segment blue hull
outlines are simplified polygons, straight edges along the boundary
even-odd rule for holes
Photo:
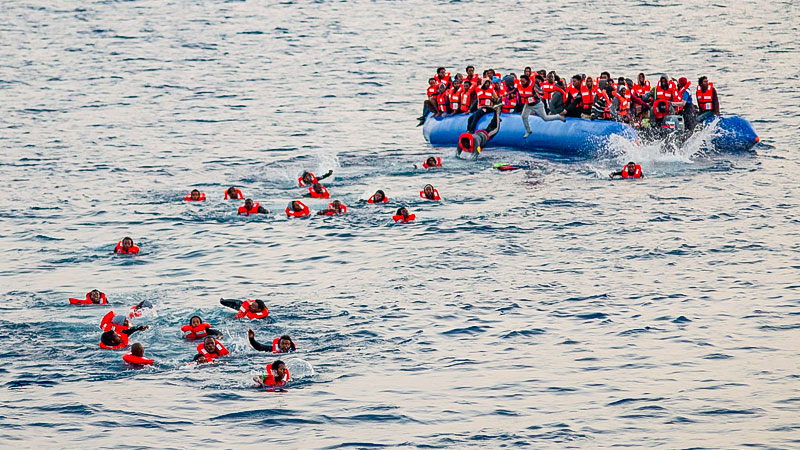
[[[504,147],[574,156],[595,156],[604,148],[613,135],[633,142],[640,141],[634,128],[620,122],[567,118],[566,122],[556,121],[546,122],[534,115],[529,118],[532,134],[527,138],[523,138],[525,131],[520,114],[501,114],[500,130],[486,147]],[[749,150],[758,142],[758,138],[749,122],[737,116],[721,117],[717,125],[720,131],[712,141],[717,150],[736,152]],[[466,131],[468,115],[459,115],[435,118],[429,115],[423,127],[424,138],[433,146],[456,146],[460,134]],[[487,128],[493,115],[485,114],[479,122],[478,129]]]

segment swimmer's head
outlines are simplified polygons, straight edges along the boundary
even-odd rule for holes
[[[191,327],[195,327],[199,326],[202,322],[201,318],[198,316],[192,316],[190,319],[190,325]]]
[[[432,167],[437,165],[437,162],[435,157],[431,156],[426,159],[426,163],[427,165]]]
[[[252,302],[251,302],[249,306],[249,311],[250,311],[254,313],[258,313],[263,311],[267,308],[266,307],[265,303],[261,300],[256,300]]]
[[[340,200],[334,200],[331,204],[332,209],[333,209],[337,212],[341,212],[343,206]]]
[[[130,249],[133,245],[134,244],[132,238],[128,237],[124,237],[122,241],[122,249],[126,251]]]
[[[377,190],[373,196],[373,200],[375,203],[382,202],[383,202],[386,197],[386,196],[383,190]]]
[[[428,199],[433,199],[434,197],[434,187],[430,184],[428,184],[424,186],[423,191],[425,195]]]
[[[396,215],[401,216],[406,219],[409,217],[409,213],[406,207],[402,207],[397,210]]]
[[[313,188],[314,192],[318,194],[322,194],[324,192],[322,184],[321,184],[317,182],[313,184]]]
[[[104,332],[101,336],[101,342],[105,345],[109,347],[113,347],[121,344],[122,340],[120,336],[112,330]]]
[[[229,199],[237,199],[239,198],[238,193],[235,187],[232,186],[228,188],[228,189],[226,192],[228,196]]]
[[[295,200],[291,202],[291,209],[295,212],[302,212],[304,209],[301,203],[301,202]]]
[[[89,297],[93,304],[94,303],[100,303],[101,301],[101,293],[99,290],[95,289],[91,291],[90,290]]]
[[[279,351],[282,353],[286,353],[292,350],[293,344],[292,340],[291,340],[290,336],[286,335],[282,335],[284,336],[281,336],[278,343]]]
[[[245,200],[244,206],[246,210],[249,210],[253,208],[254,204],[254,203],[251,198],[250,200],[249,198]]]
[[[302,180],[304,184],[313,184],[314,180],[314,176],[313,173],[307,171],[302,173]]]
[[[212,353],[216,353],[217,349],[216,348],[216,343],[214,338],[210,336],[206,336],[203,343],[204,348],[207,352]]]
[[[195,189],[191,191],[190,196],[191,199],[196,201],[200,199],[200,191],[196,189]]]
[[[468,133],[465,132],[460,135],[459,140],[459,146],[463,151],[467,151],[469,152],[473,151],[473,139],[471,139],[472,136]]]
[[[272,363],[272,369],[275,380],[278,381],[283,380],[286,374],[286,366],[284,362],[280,360],[277,360]]]
[[[131,347],[131,353],[135,356],[139,357],[143,357],[144,355],[144,348],[142,344],[140,343],[134,343]]]
[[[126,326],[126,327],[130,325],[130,323],[127,317],[123,315],[115,315],[112,319],[112,324],[117,325]]]

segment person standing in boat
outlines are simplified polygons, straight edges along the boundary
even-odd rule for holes
[[[520,78],[520,84],[519,93],[523,106],[521,117],[526,132],[522,138],[526,138],[532,133],[528,119],[532,111],[543,120],[548,121],[558,120],[565,121],[563,116],[556,114],[546,114],[544,104],[540,95],[539,84],[541,81],[541,76],[537,74],[536,77],[537,83],[532,83],[529,75],[522,75]]]
[[[709,83],[707,76],[701,76],[698,81],[698,86],[696,93],[699,114],[697,117],[697,122],[702,122],[709,118],[711,115],[720,116],[720,111],[719,102],[716,91],[712,83]]]

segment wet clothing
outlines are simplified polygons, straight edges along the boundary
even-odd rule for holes
[[[486,114],[494,112],[491,108],[479,108],[468,118],[468,126],[467,130],[471,133],[475,133],[479,120]]]

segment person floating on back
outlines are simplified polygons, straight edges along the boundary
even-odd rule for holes
[[[119,241],[115,248],[114,253],[119,254],[136,254],[140,251],[139,247],[134,244],[133,239],[129,237],[125,237],[120,241]]]
[[[329,170],[327,173],[318,178],[314,174],[313,172],[307,171],[303,172],[302,176],[298,178],[299,185],[300,187],[311,186],[317,183],[322,180],[331,176],[334,170]]]
[[[97,304],[101,305],[108,304],[106,296],[102,291],[95,289],[86,294],[86,299],[69,298],[70,304],[83,305]]]
[[[251,345],[257,351],[277,353],[287,353],[296,351],[296,345],[288,335],[283,335],[274,339],[270,345],[264,345],[255,340],[255,334],[251,328],[248,332],[248,338]]]
[[[144,346],[140,343],[134,343],[131,347],[131,351],[122,357],[123,361],[134,366],[151,365],[153,364],[153,360],[151,359],[144,358]]]
[[[205,193],[201,193],[199,190],[195,189],[190,192],[190,194],[184,197],[184,201],[190,201],[194,202],[201,201],[205,201],[206,195],[205,197]]]
[[[219,303],[225,306],[234,309],[238,311],[234,318],[239,319],[245,318],[253,320],[256,319],[262,319],[267,317],[269,313],[265,303],[261,300],[246,300],[244,301],[232,300],[221,298]]]
[[[266,373],[263,375],[257,375],[252,379],[260,386],[269,387],[286,385],[290,378],[290,374],[284,362],[283,363],[280,359],[266,365]]]
[[[613,179],[615,176],[619,176],[622,178],[643,178],[642,170],[641,166],[632,161],[631,160],[620,172],[614,172],[609,174],[609,178]]]
[[[258,203],[254,203],[252,199],[246,199],[244,205],[238,208],[238,214],[248,216],[252,214],[268,214],[268,210],[267,210]]]

